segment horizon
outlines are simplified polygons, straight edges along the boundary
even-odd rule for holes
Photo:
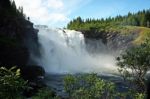
[[[130,0],[123,0],[125,1],[117,0],[94,0],[87,0],[86,2],[82,0],[69,0],[71,1],[63,0],[32,0],[32,2],[29,0],[15,0],[17,7],[19,6],[23,6],[24,12],[27,17],[29,16],[31,21],[36,25],[46,25],[53,28],[61,28],[66,27],[69,22],[79,16],[83,19],[89,18],[96,19],[106,18],[110,17],[114,17],[118,15],[126,15],[129,13],[127,12],[135,13],[139,11],[145,10],[150,8],[149,3],[150,5],[150,0],[140,0],[135,2]]]

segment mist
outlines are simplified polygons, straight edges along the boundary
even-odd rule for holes
[[[90,45],[86,44],[85,43],[85,39],[82,33],[77,31],[71,30],[56,29],[52,29],[45,27],[35,27],[39,29],[39,31],[38,36],[40,45],[41,45],[40,49],[41,57],[39,58],[34,57],[37,61],[39,65],[43,66],[47,73],[56,73],[58,74],[71,73],[113,73],[117,72],[117,70],[115,64],[115,56],[106,51],[106,46],[100,41],[99,40],[100,43],[95,45],[100,46],[96,48],[94,47],[93,49]],[[91,42],[91,44],[94,44],[94,42]],[[99,50],[98,52],[95,50]]]

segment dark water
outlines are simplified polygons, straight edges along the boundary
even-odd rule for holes
[[[64,85],[63,78],[68,74],[47,74],[45,78],[45,81],[48,87],[49,86],[54,92],[58,93],[56,94],[58,95],[65,98],[66,96],[67,98],[67,93],[65,93],[64,89]],[[116,87],[116,91],[123,92],[123,91],[127,91],[128,89],[127,85],[125,83],[122,78],[116,75],[111,75],[113,74],[108,75],[109,74],[105,75],[99,75],[99,77],[105,80],[110,81],[115,83],[117,88]]]

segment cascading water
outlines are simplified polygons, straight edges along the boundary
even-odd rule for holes
[[[46,28],[40,27],[35,27],[39,29],[38,38],[39,38],[39,42],[41,45],[41,55],[40,59],[37,59],[39,65],[43,66],[47,73],[87,73],[94,72],[98,73],[109,72],[109,73],[114,71],[116,69],[114,65],[115,65],[114,57],[113,56],[101,53],[95,55],[94,53],[93,55],[86,50],[86,45],[84,41],[84,37],[82,33],[72,30],[53,29]]]

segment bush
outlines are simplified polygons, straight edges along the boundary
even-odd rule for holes
[[[4,68],[6,67],[1,67],[0,70],[0,99],[12,99],[23,98],[22,95],[23,91],[27,88],[26,83],[27,85],[27,81],[24,81],[20,76],[20,69],[16,69],[16,67],[13,67],[9,69]]]
[[[68,94],[69,99],[145,99],[145,94],[141,93],[136,93],[134,92],[133,94],[132,90],[129,89],[128,91],[124,92],[119,92],[116,87],[114,83],[103,80],[96,74],[85,74],[81,75],[67,75],[64,79],[64,86],[65,90]]]
[[[117,58],[118,62],[117,64],[119,67],[118,69],[121,74],[127,82],[129,82],[130,85],[134,91],[139,92],[145,93],[147,88],[146,83],[147,80],[145,76],[146,76],[146,74],[150,68],[150,40],[146,40],[144,43],[139,46],[134,47],[130,49],[129,49],[119,57]]]
[[[64,83],[65,91],[69,94],[69,98],[72,99],[113,99],[117,97],[123,96],[123,94],[117,92],[116,89],[115,85],[114,83],[102,80],[97,74],[85,74],[83,75],[77,75],[75,76],[71,75],[67,75],[64,79]]]
[[[36,95],[37,96],[33,96],[32,99],[61,99],[59,97],[55,96],[54,92],[53,92],[47,88],[44,88],[40,89]]]

